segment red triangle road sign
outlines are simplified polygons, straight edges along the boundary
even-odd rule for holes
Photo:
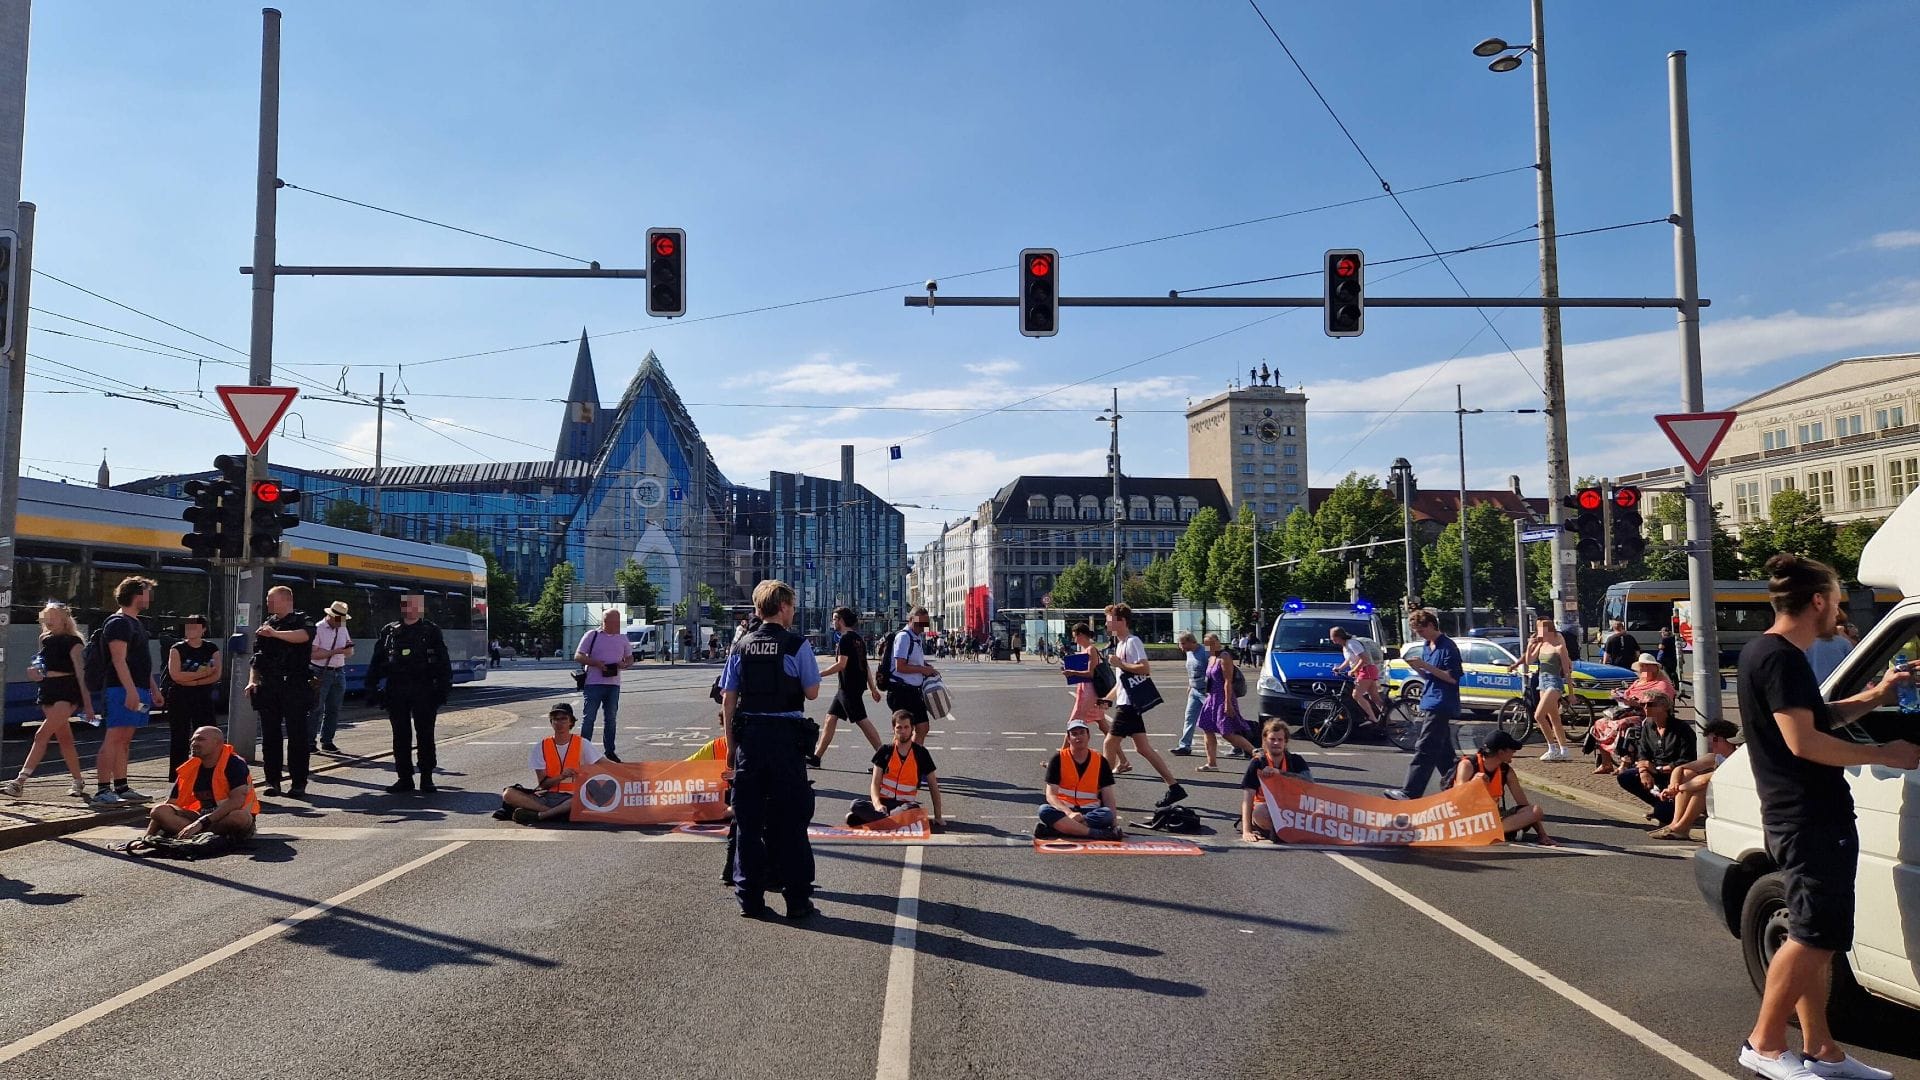
[[[1708,464],[1737,418],[1738,413],[1729,411],[1656,415],[1654,419],[1680,453],[1690,472],[1697,476],[1706,474]]]
[[[298,392],[296,387],[244,386],[216,386],[216,392],[244,441],[249,455],[259,454],[271,432],[285,414]]]

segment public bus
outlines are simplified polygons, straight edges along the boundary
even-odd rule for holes
[[[69,603],[84,636],[115,609],[114,592],[119,580],[136,574],[156,581],[146,618],[158,672],[166,648],[181,637],[181,619],[196,613],[210,620],[209,640],[233,642],[234,606],[223,574],[188,554],[180,542],[189,525],[179,516],[189,503],[105,489],[22,478],[17,519],[11,621],[4,641],[5,723],[15,724],[40,718],[26,672],[37,649],[37,615],[48,599]],[[488,628],[485,560],[461,548],[418,543],[303,522],[284,533],[283,557],[271,570],[271,583],[293,588],[296,608],[314,618],[336,599],[349,604],[355,649],[346,668],[348,689],[359,691],[378,629],[399,617],[401,596],[419,593],[425,600],[425,616],[444,631],[456,684],[486,678]]]
[[[1689,581],[1675,581],[1629,581],[1609,586],[1604,598],[1602,637],[1609,631],[1612,620],[1621,620],[1643,647],[1651,651],[1662,630],[1673,624],[1687,649],[1693,642]],[[1734,663],[1742,646],[1771,627],[1774,617],[1765,581],[1714,581],[1715,625],[1722,666]],[[1895,589],[1858,589],[1848,597],[1850,614],[1863,632],[1902,599]]]

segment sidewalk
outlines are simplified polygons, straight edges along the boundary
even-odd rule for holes
[[[0,850],[95,827],[143,820],[150,802],[101,810],[65,794],[72,780],[54,747],[49,748],[49,761],[43,762],[18,801],[0,796]],[[391,730],[382,711],[362,707],[345,708],[335,740],[342,753],[314,753],[311,772],[322,773],[391,758]],[[129,773],[130,787],[160,801],[169,793],[166,726],[160,722],[157,741],[150,730],[134,744]],[[515,722],[517,717],[505,708],[482,706],[446,711],[439,716],[435,741],[441,746]],[[98,729],[82,729],[82,764],[88,768],[88,789],[92,791],[91,752],[98,748]],[[255,783],[263,783],[260,763],[251,762]]]

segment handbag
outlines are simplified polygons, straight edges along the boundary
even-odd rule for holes
[[[1104,659],[1092,669],[1091,679],[1096,696],[1104,697],[1113,690],[1115,683],[1114,669]]]
[[[1121,681],[1126,691],[1129,707],[1142,714],[1163,703],[1163,698],[1149,675],[1122,674]]]
[[[584,690],[587,676],[587,670],[583,665],[571,674],[577,690]],[[598,630],[591,632],[587,647],[583,650],[592,660],[594,647],[597,643]]]

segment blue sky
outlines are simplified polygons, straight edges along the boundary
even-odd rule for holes
[[[1107,431],[1089,422],[1119,384],[1128,472],[1185,474],[1184,406],[1264,361],[1309,392],[1313,483],[1410,457],[1430,487],[1452,483],[1454,386],[1487,410],[1538,405],[1539,318],[1518,309],[1496,318],[1504,347],[1473,311],[1373,311],[1361,339],[1327,340],[1316,313],[1068,309],[1055,339],[1020,338],[1011,310],[905,310],[898,289],[738,317],[698,318],[938,277],[945,295],[1011,292],[1017,250],[1046,245],[1071,253],[1371,196],[1379,186],[1245,2],[1165,3],[371,3],[287,0],[280,174],[290,182],[614,265],[640,265],[647,226],[688,229],[690,319],[649,320],[638,282],[283,279],[275,357],[288,373],[369,396],[382,369],[419,420],[389,420],[391,464],[550,457],[579,328],[592,334],[602,397],[611,404],[646,351],[656,350],[731,479],[752,484],[772,468],[834,472],[840,442],[859,445],[861,480],[907,509],[913,546],[1019,473],[1101,471]],[[1562,232],[1661,218],[1670,211],[1665,53],[1689,50],[1708,405],[1723,406],[1838,357],[1915,348],[1920,339],[1919,85],[1909,76],[1920,28],[1906,2],[1739,3],[1548,3],[1558,215]],[[258,4],[42,3],[34,11],[23,197],[38,203],[38,268],[224,344],[209,344],[42,277],[35,281],[31,371],[91,385],[119,379],[183,410],[30,380],[24,455],[33,474],[90,478],[104,446],[118,479],[200,468],[236,443],[210,392],[245,369],[129,351],[45,331],[126,340],[48,313],[75,317],[237,363],[246,344],[258,77]],[[1525,167],[1534,160],[1528,74],[1493,75],[1467,51],[1484,36],[1528,37],[1525,3],[1263,3],[1268,16],[1396,189]],[[1425,251],[1392,202],[1376,201],[1064,261],[1065,293],[1148,294],[1312,269],[1325,247],[1359,245],[1376,261]],[[1609,475],[1676,461],[1648,417],[1678,408],[1678,350],[1669,312],[1569,313],[1568,375],[1574,470]],[[281,262],[568,265],[549,258],[287,190],[280,207]],[[1533,234],[1534,182],[1526,171],[1405,195],[1406,206],[1441,249]],[[1654,225],[1562,241],[1563,293],[1655,295],[1672,292],[1671,229]],[[321,467],[369,462],[371,409],[303,399],[275,460]],[[1544,490],[1540,417],[1470,418],[1469,479],[1491,487],[1517,472],[1530,495]],[[1537,293],[1537,251],[1525,245],[1450,260],[1478,295]],[[1432,264],[1372,286],[1378,296],[1456,293],[1445,272]],[[541,342],[566,343],[438,364],[438,358]],[[1050,412],[980,413],[1033,396]],[[1313,279],[1240,291],[1315,292]]]

